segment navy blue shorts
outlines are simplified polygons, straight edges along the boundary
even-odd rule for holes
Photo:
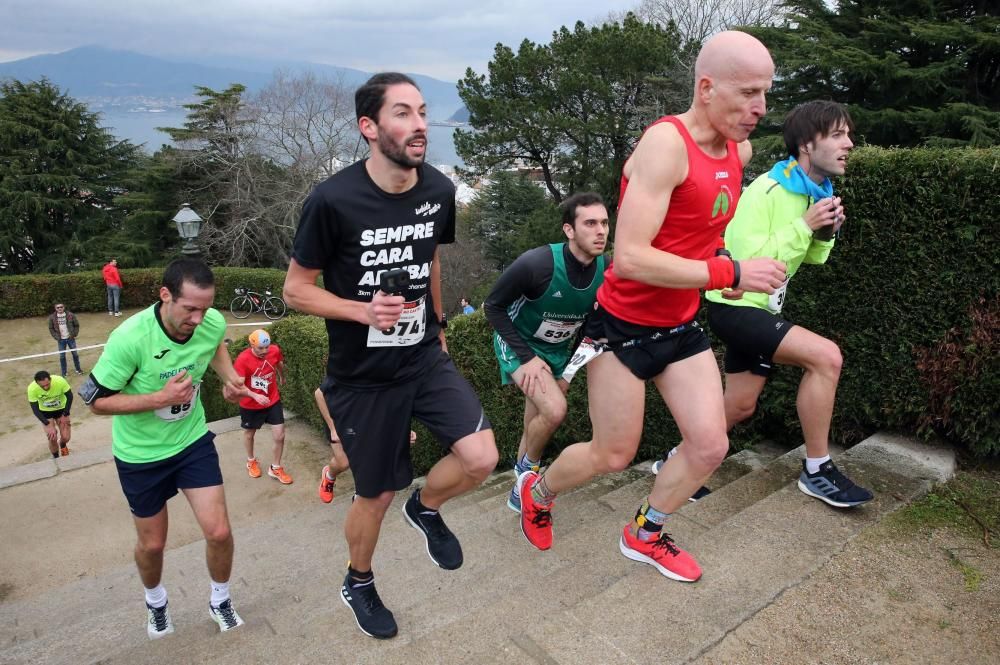
[[[154,516],[162,510],[168,500],[177,494],[178,490],[222,485],[223,481],[217,452],[214,443],[215,433],[208,432],[174,456],[159,461],[144,463],[128,463],[115,458],[120,482],[131,511],[136,517],[145,518]]]
[[[358,391],[324,382],[324,395],[351,467],[357,495],[371,499],[386,491],[399,491],[409,486],[414,478],[410,452],[410,423],[412,418],[422,423],[434,435],[445,452],[457,441],[473,433],[492,428],[472,387],[461,375],[448,355],[436,349],[431,353],[439,353],[426,372],[412,381],[383,388],[377,391]]]

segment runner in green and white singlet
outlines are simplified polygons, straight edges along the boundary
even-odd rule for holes
[[[484,304],[485,315],[495,330],[494,345],[503,383],[516,383],[526,396],[523,431],[515,465],[518,474],[538,467],[547,442],[565,418],[567,407],[565,394],[577,364],[569,367],[578,331],[594,306],[597,290],[603,280],[605,265],[604,252],[608,236],[608,213],[600,195],[588,192],[574,195],[562,203],[562,220],[567,242],[539,247],[524,253],[501,275]],[[520,511],[520,499],[515,485],[508,498],[508,507]]]

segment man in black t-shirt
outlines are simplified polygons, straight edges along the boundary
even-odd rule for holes
[[[428,473],[425,487],[415,490],[403,507],[404,519],[424,536],[427,552],[434,563],[445,569],[458,569],[463,560],[460,544],[437,512],[444,502],[481,484],[497,464],[497,452],[491,426],[476,395],[449,358],[441,325],[441,288],[438,244],[454,242],[455,206],[453,184],[424,161],[427,144],[426,106],[413,80],[398,73],[377,74],[355,92],[358,127],[370,146],[371,157],[349,166],[317,186],[305,202],[283,291],[292,308],[325,318],[329,340],[326,400],[354,475],[357,499],[350,507],[344,528],[351,557],[341,594],[363,632],[382,639],[396,635],[397,625],[375,590],[371,563],[382,520],[396,492],[409,486],[413,478],[409,440],[411,417],[420,421],[435,435],[447,453]],[[379,289],[381,273],[399,268],[409,271],[410,281],[402,293],[386,294]],[[325,288],[316,287],[316,279],[322,272]]]

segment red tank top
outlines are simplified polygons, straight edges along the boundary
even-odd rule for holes
[[[659,231],[651,243],[654,248],[689,259],[704,260],[713,257],[720,244],[720,237],[734,214],[741,188],[743,170],[737,144],[733,141],[726,141],[727,155],[722,158],[710,157],[695,143],[684,124],[675,116],[665,116],[651,125],[668,122],[674,125],[685,143],[688,163],[688,174],[684,181],[673,190],[666,215]],[[699,307],[699,289],[673,289],[659,287],[615,276],[613,266],[606,269],[604,281],[597,294],[597,299],[606,310],[619,319],[649,327],[672,327],[693,320]],[[620,201],[624,200],[629,181],[622,175]]]

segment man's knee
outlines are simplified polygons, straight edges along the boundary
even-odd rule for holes
[[[368,514],[370,518],[380,522],[389,508],[396,494],[393,490],[382,492],[374,497],[357,497],[352,508],[356,508],[362,510]]]
[[[231,529],[228,520],[222,520],[217,523],[213,524],[207,526],[204,534],[207,542],[216,545],[222,545],[232,541]]]
[[[685,443],[682,449],[687,456],[690,464],[700,473],[708,474],[715,470],[722,462],[728,453],[729,443],[728,437],[723,430],[718,432],[707,432],[685,438]]]
[[[624,470],[630,466],[635,456],[636,448],[632,447],[622,448],[623,447],[608,448],[598,445],[594,441],[590,441],[590,454],[591,462],[594,472],[598,474],[616,473]]]
[[[136,552],[145,556],[162,556],[165,549],[166,541],[166,534],[146,534],[139,537],[136,546]]]
[[[499,461],[499,455],[491,429],[472,435],[478,438],[470,445],[463,445],[459,456],[464,472],[471,477],[484,480],[496,467]]]
[[[839,379],[842,368],[843,362],[842,354],[838,345],[830,340],[824,340],[821,350],[817,355],[816,360],[820,372],[834,379]]]

